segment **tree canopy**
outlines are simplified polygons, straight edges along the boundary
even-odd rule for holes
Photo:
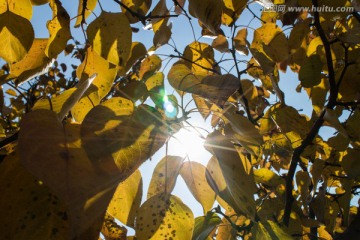
[[[0,74],[0,223],[0,239],[107,239],[175,239],[184,240],[218,239],[355,239],[360,229],[360,214],[357,201],[360,185],[360,27],[359,0],[260,0],[256,1],[238,0],[113,0],[111,8],[103,0],[80,0],[67,5],[61,0],[0,0],[0,60],[3,64]],[[148,189],[144,189],[140,166],[163,147],[168,147],[169,140],[184,126],[192,126],[189,119],[198,113],[212,130],[202,136],[211,157],[205,165],[191,159],[165,154],[156,164]],[[294,74],[298,85],[295,90],[306,95],[311,105],[310,114],[304,114],[299,107],[288,104],[289,88],[285,85],[290,71]],[[179,177],[183,178],[188,189],[203,208],[203,216],[194,216],[190,206],[172,192]],[[47,38],[38,38],[32,16],[38,5],[46,6],[53,14],[47,19]],[[183,42],[184,27],[192,34],[190,42]],[[331,137],[320,133],[323,129],[330,131]],[[134,237],[127,233],[129,228],[134,229]]]

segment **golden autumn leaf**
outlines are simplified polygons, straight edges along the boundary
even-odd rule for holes
[[[183,162],[183,158],[178,156],[166,156],[161,159],[154,169],[153,174],[149,186],[147,195],[147,199],[148,199],[158,194],[165,193],[170,195],[175,186],[176,181],[178,176]]]
[[[29,20],[10,11],[7,11],[0,14],[0,45],[2,46],[0,50],[0,57],[6,61],[11,64],[19,61],[24,58],[30,49],[32,45],[34,38],[34,31],[31,24]]]
[[[214,34],[216,34],[221,24],[221,18],[222,14],[223,2],[220,0],[189,0],[189,13],[193,16],[199,19],[206,27],[208,29]]]
[[[53,12],[53,16],[52,20],[48,21],[47,26],[50,36],[45,50],[45,54],[50,58],[56,58],[58,54],[62,52],[66,48],[67,42],[71,37],[70,28],[70,17],[66,11],[62,6],[61,2],[58,0],[51,0],[50,5]]]
[[[140,206],[143,193],[143,186],[142,177],[140,171],[136,170],[133,174],[129,176],[126,180],[120,183],[117,188],[112,199],[111,200],[107,209],[108,214],[109,214],[128,226],[134,227],[134,222],[136,213]]]
[[[191,239],[195,220],[192,212],[178,197],[171,195],[163,194],[156,195],[145,201],[138,211],[136,218],[136,225],[137,239],[142,240],[157,239],[161,239],[165,236],[174,239]]]
[[[215,199],[215,193],[209,185],[206,179],[206,168],[202,164],[195,162],[187,161],[182,165],[180,173],[190,191],[198,202],[202,205],[203,211],[205,215],[208,212],[212,209]]]
[[[112,63],[116,65],[122,66],[126,66],[126,62],[129,56],[131,51],[132,33],[129,21],[124,13],[111,13],[103,11],[100,16],[90,23],[86,31],[91,45],[92,45],[94,51],[102,57]]]
[[[0,14],[4,13],[7,11],[9,11],[13,13],[29,20],[31,20],[32,16],[32,4],[31,6],[32,1],[28,0],[1,0],[0,3]]]
[[[153,0],[121,0],[121,2],[133,12],[134,12],[143,16],[147,15],[146,14],[150,8],[152,1]],[[125,8],[121,6],[122,12],[124,12],[126,16],[129,19],[130,23],[135,23],[141,20],[137,17],[132,15],[132,13]]]
[[[45,53],[45,49],[47,45],[48,39],[35,39],[27,55],[20,61],[14,64],[10,65],[10,74],[9,78],[16,78],[15,81],[16,84],[21,84],[35,77],[46,73],[53,63],[53,60],[47,57]]]
[[[74,27],[78,27],[90,16],[92,12],[95,8],[97,4],[97,0],[78,0],[79,3],[78,8],[76,22],[74,26]],[[86,3],[86,7],[85,9],[83,8],[84,4],[85,3]]]

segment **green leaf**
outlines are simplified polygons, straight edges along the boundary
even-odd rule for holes
[[[75,27],[79,27],[82,22],[91,15],[95,8],[97,3],[97,0],[79,0],[79,2],[77,14],[76,22],[74,26]],[[82,15],[83,11],[84,2],[86,1],[86,7],[84,11],[84,16]]]
[[[116,218],[126,225],[134,228],[134,222],[136,213],[140,206],[143,193],[143,188],[142,177],[140,172],[141,171],[137,170],[124,181],[119,184],[109,205],[107,209],[107,213]]]
[[[10,64],[17,62],[24,58],[30,49],[32,45],[34,38],[34,31],[31,24],[29,20],[21,16],[17,15],[9,11],[7,11],[0,14],[0,45],[2,46],[0,49],[0,57],[2,58]]]
[[[301,66],[299,74],[299,80],[300,80],[303,87],[305,87],[309,88],[317,85],[320,84],[321,80],[321,76],[322,68],[323,65],[319,56],[317,55],[311,55],[311,56],[304,60],[304,62]]]
[[[103,11],[100,16],[90,23],[87,29],[88,38],[93,49],[97,53],[102,57],[111,63],[121,66],[125,67],[129,56],[130,56],[132,39],[132,33],[129,21],[128,20],[124,13],[110,13]]]
[[[70,28],[70,17],[66,11],[62,6],[61,2],[58,0],[51,0],[50,5],[53,12],[53,16],[52,20],[48,21],[47,26],[50,35],[48,43],[45,50],[45,54],[50,58],[56,58],[58,54],[62,52],[66,48],[67,42],[71,37]]]
[[[139,209],[136,219],[136,234],[138,240],[162,239],[166,237],[174,239],[191,239],[194,226],[194,219],[193,214],[189,208],[176,196],[164,194],[158,194],[147,200]]]
[[[186,184],[188,188],[198,202],[202,205],[204,214],[205,214],[212,209],[215,199],[215,193],[209,185],[206,178],[206,168],[202,164],[195,162],[188,161],[183,163],[180,173]]]
[[[165,193],[170,195],[175,186],[176,180],[179,174],[180,169],[183,162],[183,158],[176,156],[165,156],[156,166],[153,172],[150,182],[147,195],[147,199],[148,199],[158,194]]]
[[[192,240],[201,240],[206,239],[216,226],[221,223],[221,220],[216,213],[210,212],[209,212],[204,216],[202,216],[195,218],[195,223],[194,232],[192,238]]]

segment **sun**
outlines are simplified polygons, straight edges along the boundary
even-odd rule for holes
[[[190,161],[193,161],[201,163],[206,166],[207,163],[211,156],[211,154],[204,148],[204,144],[205,140],[202,133],[200,131],[196,131],[194,127],[186,126],[182,128],[170,139],[168,147],[169,155],[175,155],[183,157],[188,157]]]

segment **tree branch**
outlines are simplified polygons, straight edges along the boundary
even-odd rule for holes
[[[310,131],[299,147],[295,148],[293,153],[289,170],[286,179],[285,206],[283,222],[287,227],[289,225],[290,215],[294,198],[292,194],[293,186],[293,180],[295,173],[296,168],[299,162],[302,153],[308,145],[310,145],[318,133],[320,129],[324,122],[324,116],[328,108],[329,109],[333,109],[337,102],[337,98],[338,90],[335,79],[335,73],[331,53],[331,48],[330,44],[322,27],[320,23],[320,19],[319,12],[314,11],[314,25],[316,28],[323,43],[326,56],[328,71],[329,72],[328,76],[330,88],[330,93],[327,105],[322,111],[320,115],[315,122],[312,127]],[[318,6],[318,0],[311,0],[316,9]]]

